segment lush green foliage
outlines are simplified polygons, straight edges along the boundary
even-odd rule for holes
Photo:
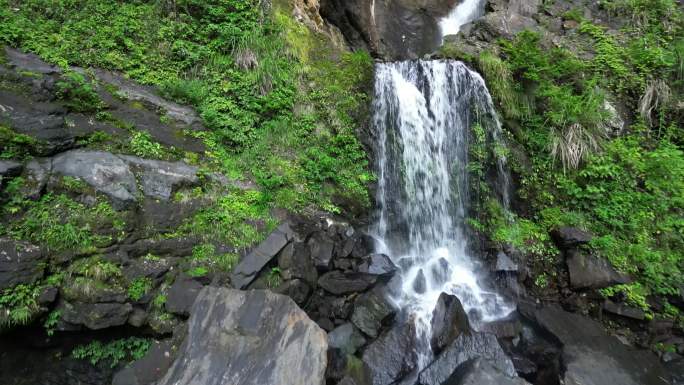
[[[134,301],[138,301],[146,294],[152,289],[153,283],[151,278],[144,277],[140,277],[133,280],[130,284],[128,288],[128,297]]]
[[[370,203],[365,185],[371,180],[365,152],[355,137],[355,129],[363,118],[367,103],[365,91],[372,71],[372,62],[366,53],[335,54],[325,41],[287,16],[288,11],[276,9],[272,15],[263,15],[258,0],[220,0],[205,2],[191,0],[146,2],[133,1],[107,2],[90,0],[28,1],[14,8],[4,0],[0,4],[0,41],[37,53],[51,62],[120,70],[136,80],[158,86],[167,97],[195,106],[210,132],[199,133],[208,145],[211,165],[235,177],[254,179],[266,190],[270,204],[297,209],[313,204],[335,210],[335,203],[366,206]],[[67,75],[63,94],[77,111],[96,106],[89,83],[77,73]],[[159,158],[161,148],[142,133],[134,133],[131,145],[134,154]],[[330,61],[333,56],[340,56],[340,61]]]
[[[111,368],[116,367],[121,361],[131,361],[141,359],[147,352],[151,344],[151,340],[137,337],[130,337],[128,338],[111,341],[107,343],[103,343],[99,341],[95,341],[85,345],[77,346],[72,352],[72,356],[77,359],[88,360],[91,364],[95,365],[102,361],[109,363]]]
[[[632,275],[637,282],[603,290],[603,294],[608,297],[621,293],[634,305],[648,310],[650,295],[664,296],[677,293],[684,277],[684,159],[681,118],[671,102],[682,95],[682,13],[673,0],[611,0],[600,4],[617,16],[630,16],[629,24],[618,33],[609,33],[602,27],[583,19],[580,13],[571,12],[564,17],[580,22],[578,39],[581,46],[595,54],[589,61],[566,49],[546,46],[537,32],[523,32],[511,41],[500,41],[502,57],[487,53],[482,54],[478,63],[504,116],[516,122],[509,126],[511,138],[519,147],[509,158],[520,182],[519,196],[530,205],[524,218],[506,213],[494,202],[487,202],[482,208],[486,214],[471,220],[474,228],[488,232],[494,240],[512,245],[533,257],[538,287],[553,283],[553,275],[559,254],[547,235],[552,228],[565,225],[584,227],[597,235],[590,245],[593,252],[608,259],[616,267]],[[648,112],[629,116],[635,123],[618,136],[611,129],[612,112],[604,107],[608,95],[635,111],[641,109]],[[665,304],[667,315],[676,315],[676,308]],[[642,108],[643,103],[658,101]]]
[[[5,210],[14,213],[24,210],[23,217],[18,221],[10,222],[5,230],[15,238],[28,240],[43,246],[52,251],[57,252],[69,250],[77,252],[91,249],[105,244],[111,240],[111,236],[94,234],[93,228],[106,224],[116,229],[121,227],[123,223],[119,216],[106,201],[101,201],[95,206],[88,209],[83,204],[75,202],[65,194],[54,195],[49,193],[37,201],[18,199],[4,206]],[[11,195],[16,197],[19,193]]]

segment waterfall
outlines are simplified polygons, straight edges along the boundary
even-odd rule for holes
[[[477,122],[488,129],[493,140],[500,137],[500,126],[489,94],[483,79],[460,62],[448,60],[435,61],[411,61],[377,64],[376,71],[373,124],[376,135],[378,184],[377,201],[379,208],[375,235],[380,239],[378,251],[388,254],[400,268],[402,284],[393,299],[399,308],[416,320],[422,358],[419,366],[427,364],[431,354],[429,350],[430,326],[433,310],[441,292],[457,295],[474,325],[504,317],[514,309],[501,296],[481,286],[476,272],[477,264],[469,253],[465,227],[469,198],[468,143],[470,127]],[[499,171],[505,173],[505,158],[498,160]],[[508,194],[502,194],[504,201]]]
[[[482,16],[484,12],[484,6],[485,0],[464,0],[456,7],[444,18],[440,22],[440,27],[442,32],[442,36],[451,35],[455,35],[460,31],[460,27],[465,24]]]

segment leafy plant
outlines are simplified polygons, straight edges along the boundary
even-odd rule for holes
[[[159,159],[164,157],[165,153],[164,149],[160,143],[154,141],[148,132],[141,131],[133,132],[130,142],[131,151],[136,155],[145,158]]]
[[[96,111],[104,107],[104,104],[98,96],[94,86],[83,74],[72,71],[68,71],[62,75],[59,81],[56,82],[56,94],[59,99],[63,100],[68,108],[73,111],[80,112],[89,112]]]
[[[100,362],[108,362],[111,368],[115,367],[121,362],[125,360],[130,361],[141,359],[147,352],[151,344],[151,340],[137,337],[130,337],[128,338],[115,340],[107,343],[103,343],[99,341],[94,341],[86,345],[77,346],[72,352],[72,357],[79,359],[88,360],[92,365],[96,365]]]
[[[131,300],[135,301],[139,301],[144,295],[148,293],[150,289],[152,289],[153,284],[152,279],[145,277],[141,277],[133,280],[130,284],[128,288],[128,295]]]
[[[279,286],[282,282],[282,278],[280,274],[281,272],[279,268],[277,267],[273,267],[268,273],[266,277],[266,280],[267,286],[271,288],[275,288]]]

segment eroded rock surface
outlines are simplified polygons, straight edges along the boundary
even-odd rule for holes
[[[175,361],[165,376],[159,381],[157,385],[187,385],[196,384],[219,385],[275,384],[286,385],[323,385],[325,381],[326,355],[328,346],[326,334],[289,298],[266,291],[238,291],[224,288],[206,287],[200,293],[192,309],[188,325],[188,334]]]

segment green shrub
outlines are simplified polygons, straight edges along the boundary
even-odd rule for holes
[[[153,283],[152,279],[145,277],[141,277],[133,280],[130,284],[127,291],[130,299],[134,301],[138,301],[146,294],[152,289]]]
[[[98,96],[93,84],[87,80],[85,76],[77,72],[69,71],[62,75],[61,79],[56,84],[56,94],[58,98],[64,101],[66,106],[71,110],[77,112],[91,112],[96,111],[104,107],[104,104]]]
[[[164,149],[160,143],[154,141],[148,132],[141,131],[133,132],[130,142],[130,148],[133,154],[144,158],[159,159],[164,157],[165,153]]]
[[[73,349],[71,356],[77,359],[88,360],[92,365],[96,365],[100,362],[108,362],[111,368],[116,367],[121,361],[131,361],[141,359],[147,352],[151,344],[151,340],[137,337],[128,337],[130,338],[120,339],[104,343],[97,341],[92,342],[86,345],[80,345]]]

